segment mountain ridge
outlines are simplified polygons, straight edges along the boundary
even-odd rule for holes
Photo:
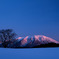
[[[32,36],[28,36],[24,37],[19,37],[18,40],[21,40],[21,45],[19,46],[24,47],[28,45],[28,47],[31,47],[43,44],[54,43],[59,44],[59,42],[51,38],[47,37],[43,35],[36,35]]]

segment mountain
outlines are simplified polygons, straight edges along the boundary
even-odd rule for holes
[[[59,42],[51,38],[47,37],[43,35],[33,35],[35,36],[31,36],[21,37],[17,38],[17,46],[20,47],[29,47],[27,48],[31,47],[29,48],[34,47],[40,46],[39,47],[43,46],[43,48],[46,44],[47,45],[54,47],[51,45],[58,45],[59,46],[58,43],[59,45]]]
[[[0,47],[9,48],[34,48],[47,47],[59,47],[59,42],[51,38],[47,37],[43,35],[36,35],[32,36],[20,37],[12,41],[8,40],[10,41],[7,41],[0,43]]]

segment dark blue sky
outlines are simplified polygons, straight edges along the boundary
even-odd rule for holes
[[[59,0],[0,0],[0,29],[6,29],[11,28],[9,29],[14,29],[14,30],[18,35],[19,36],[35,35],[44,35],[50,37],[59,41]]]

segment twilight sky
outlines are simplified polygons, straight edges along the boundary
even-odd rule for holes
[[[0,0],[0,29],[9,29],[7,28],[12,29],[18,34],[18,36],[36,35],[44,35],[52,38],[58,41],[59,41],[59,0]]]

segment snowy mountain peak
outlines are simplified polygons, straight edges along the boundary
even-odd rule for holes
[[[51,38],[41,35],[35,35],[35,39],[39,40],[39,41],[42,40],[40,41],[45,41],[50,42],[59,43],[59,42]],[[42,39],[40,39],[40,38],[41,38]]]
[[[51,38],[47,37],[43,35],[36,35],[32,36],[20,37],[18,38],[19,42],[21,39],[21,46],[27,46],[25,45],[34,46],[43,44],[54,43],[59,44],[59,42]]]

